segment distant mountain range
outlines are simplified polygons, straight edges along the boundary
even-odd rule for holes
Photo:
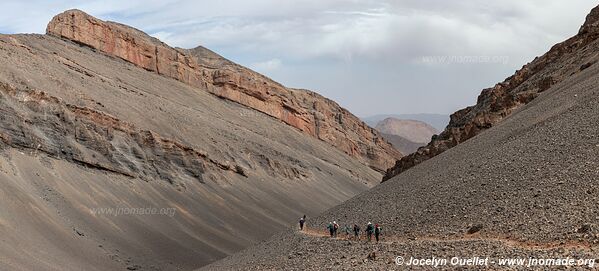
[[[398,150],[405,155],[415,152],[418,148],[427,144],[431,140],[432,136],[439,133],[439,131],[429,124],[425,122],[411,119],[400,119],[392,117],[388,117],[376,123],[373,127],[382,134],[382,136],[394,146]]]
[[[369,126],[374,127],[381,121],[388,118],[392,118],[408,120],[416,120],[424,122],[432,126],[439,131],[443,131],[449,122],[449,115],[437,114],[422,113],[420,114],[382,114],[366,117],[362,117],[362,120],[368,124]]]

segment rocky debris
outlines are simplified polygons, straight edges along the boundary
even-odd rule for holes
[[[199,270],[279,270],[283,269],[296,270],[429,270],[435,269],[448,270],[478,270],[482,269],[501,270],[521,270],[512,266],[506,268],[498,265],[499,259],[555,258],[595,259],[598,254],[587,248],[567,245],[545,248],[538,248],[527,246],[512,245],[508,243],[495,240],[404,240],[374,244],[363,241],[354,243],[350,246],[346,246],[343,241],[334,239],[287,234],[277,236],[278,240],[269,241],[268,246],[277,245],[282,254],[299,248],[304,251],[311,250],[309,254],[303,254],[296,257],[272,257],[273,249],[264,244],[257,245],[261,250],[256,249],[252,255],[243,254],[237,254],[207,266]],[[483,260],[489,257],[488,266],[456,266],[451,264],[450,259],[458,257],[464,260],[479,256]],[[409,259],[433,259],[446,259],[448,264],[441,266],[407,266]],[[589,270],[589,262],[576,270]],[[284,246],[283,243],[290,243],[296,246]],[[364,251],[372,251],[365,256]]]
[[[494,126],[524,105],[530,102],[542,93],[551,87],[582,71],[587,69],[597,61],[599,57],[595,53],[599,47],[597,39],[599,35],[598,19],[599,7],[595,7],[587,17],[585,22],[576,35],[561,43],[554,45],[548,52],[525,65],[513,75],[491,88],[484,89],[479,96],[476,105],[459,110],[451,115],[449,126],[438,136],[434,137],[428,145],[421,148],[416,152],[399,159],[394,166],[388,170],[383,178],[384,182],[420,163],[440,154]]]
[[[195,87],[206,90],[215,95],[244,105],[283,121],[309,135],[324,141],[377,170],[383,172],[401,157],[401,153],[396,150],[375,131],[336,103],[313,92],[302,90],[289,89],[257,73],[233,63],[202,47],[198,47],[190,50],[172,48],[140,31],[120,24],[99,20],[79,10],[69,10],[54,17],[47,27],[47,34],[67,39],[110,55],[118,57],[144,69],[178,80]]]
[[[584,233],[582,234],[590,233],[592,230],[592,228],[590,224],[585,224],[583,225],[579,228],[578,228],[576,232],[579,233]]]
[[[83,232],[77,229],[73,229],[76,234],[81,237],[84,237],[85,235]]]
[[[467,230],[467,234],[472,234],[480,232],[483,228],[483,225],[481,224],[477,224],[472,226]]]
[[[376,261],[376,251],[372,251],[374,252],[369,253],[366,259],[369,261]]]

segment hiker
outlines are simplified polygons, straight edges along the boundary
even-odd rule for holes
[[[366,227],[366,232],[368,241],[370,242],[371,240],[374,229],[374,228],[371,222],[368,222],[367,226]]]
[[[351,231],[350,227],[348,226],[350,225],[346,225],[342,228],[344,229],[342,230],[345,234],[346,239],[349,239]]]
[[[329,229],[330,235],[332,238],[334,235],[334,227],[332,222],[329,222],[328,226],[327,227],[328,231]]]
[[[333,221],[334,236],[336,239],[337,235],[337,232],[339,228],[339,225],[335,222],[337,221]]]
[[[301,217],[299,221],[300,231],[303,231],[304,226],[306,218],[306,215],[302,216],[304,217]]]
[[[376,224],[375,227],[374,233],[375,233],[376,242],[378,243],[379,241],[379,237],[381,233],[382,229],[379,225],[380,224]]]
[[[356,240],[359,240],[360,228],[357,224],[354,224],[353,228],[354,236]]]

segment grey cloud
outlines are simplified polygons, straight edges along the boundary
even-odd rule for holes
[[[586,14],[596,3],[591,0],[532,0],[528,1],[510,0],[483,1],[473,0],[378,0],[301,0],[297,1],[263,0],[247,1],[233,0],[211,1],[124,1],[110,0],[105,1],[2,1],[0,8],[13,11],[0,18],[0,29],[12,32],[43,32],[47,21],[56,13],[68,8],[79,8],[101,18],[118,21],[141,29],[174,46],[189,47],[203,45],[292,87],[312,88],[333,99],[357,114],[440,112],[447,113],[473,103],[480,90],[502,80],[524,64],[545,51],[552,45],[576,33]],[[422,61],[428,57],[470,57],[498,57],[506,61]]]

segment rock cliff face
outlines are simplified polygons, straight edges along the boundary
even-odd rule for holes
[[[383,172],[402,156],[374,130],[334,102],[310,91],[289,89],[259,74],[225,59],[218,55],[202,47],[188,50],[170,47],[138,30],[116,23],[103,21],[77,10],[71,10],[55,16],[47,28],[47,34],[68,39],[74,42],[91,47],[106,54],[118,57],[144,69],[175,79],[195,87],[206,90],[216,96],[230,100],[264,113],[300,130],[304,133],[322,140],[330,144],[375,169]]]
[[[525,65],[513,75],[491,88],[484,89],[478,98],[477,104],[460,110],[451,115],[450,122],[444,131],[438,136],[433,138],[427,146],[422,147],[416,152],[397,161],[396,165],[388,170],[383,179],[385,181],[420,163],[429,159],[471,138],[497,124],[523,105],[527,104],[553,85],[593,65],[599,58],[596,52],[599,48],[599,43],[597,39],[599,35],[599,7],[595,7],[587,17],[578,34],[561,43],[554,45],[548,52]]]

